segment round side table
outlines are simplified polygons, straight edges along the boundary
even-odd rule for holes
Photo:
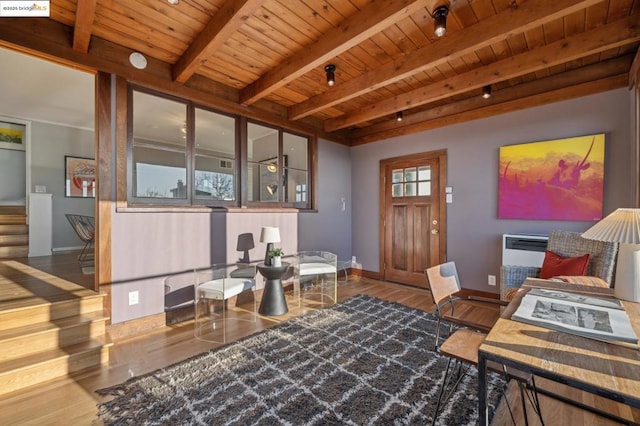
[[[274,316],[285,315],[288,311],[288,307],[286,301],[282,284],[281,277],[286,273],[290,266],[288,262],[282,262],[282,266],[268,266],[263,263],[257,264],[257,269],[266,280],[265,286],[259,308],[258,312],[263,315]]]

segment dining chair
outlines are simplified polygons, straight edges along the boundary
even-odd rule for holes
[[[442,344],[438,350],[440,354],[448,357],[447,364],[440,387],[432,419],[432,425],[436,424],[442,406],[455,392],[458,386],[468,374],[473,373],[472,367],[476,367],[478,363],[478,351],[488,334],[466,328],[461,328],[452,333]],[[515,380],[518,386],[525,421],[528,425],[526,410],[526,398],[528,398],[542,425],[545,426],[542,418],[538,394],[533,375],[490,361],[488,364],[488,368],[503,375],[506,383],[502,390],[504,394],[510,380]],[[507,398],[503,398],[508,407],[513,423],[517,424]]]
[[[435,342],[434,349],[438,348],[442,321],[449,323],[449,335],[451,335],[455,324],[481,331],[488,332],[498,319],[500,314],[500,306],[505,306],[509,303],[496,299],[463,294],[455,263],[451,261],[428,268],[425,272],[429,289],[433,298],[437,320]]]

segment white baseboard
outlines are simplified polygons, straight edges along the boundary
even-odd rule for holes
[[[80,250],[84,247],[82,246],[76,246],[72,247],[62,247],[52,248],[52,252],[54,253],[59,252],[64,252]]]

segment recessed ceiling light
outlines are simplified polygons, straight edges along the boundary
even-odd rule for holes
[[[168,3],[172,5],[177,5],[179,2],[179,0],[167,0]]]
[[[147,66],[147,61],[146,57],[142,54],[138,52],[132,52],[129,57],[129,61],[133,67],[134,67],[138,69],[145,69]]]

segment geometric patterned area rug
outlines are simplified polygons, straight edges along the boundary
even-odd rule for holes
[[[133,378],[122,384],[98,391],[101,395],[113,395],[113,400],[99,404],[100,419],[106,424],[117,425],[165,424],[236,425],[430,425],[447,358],[433,351],[436,321],[432,314],[360,294],[330,308],[311,312],[237,341],[143,376]],[[477,406],[477,374],[473,369],[441,410],[437,425],[474,425],[478,423]],[[504,382],[500,375],[489,376],[489,400],[492,412],[498,402]]]

